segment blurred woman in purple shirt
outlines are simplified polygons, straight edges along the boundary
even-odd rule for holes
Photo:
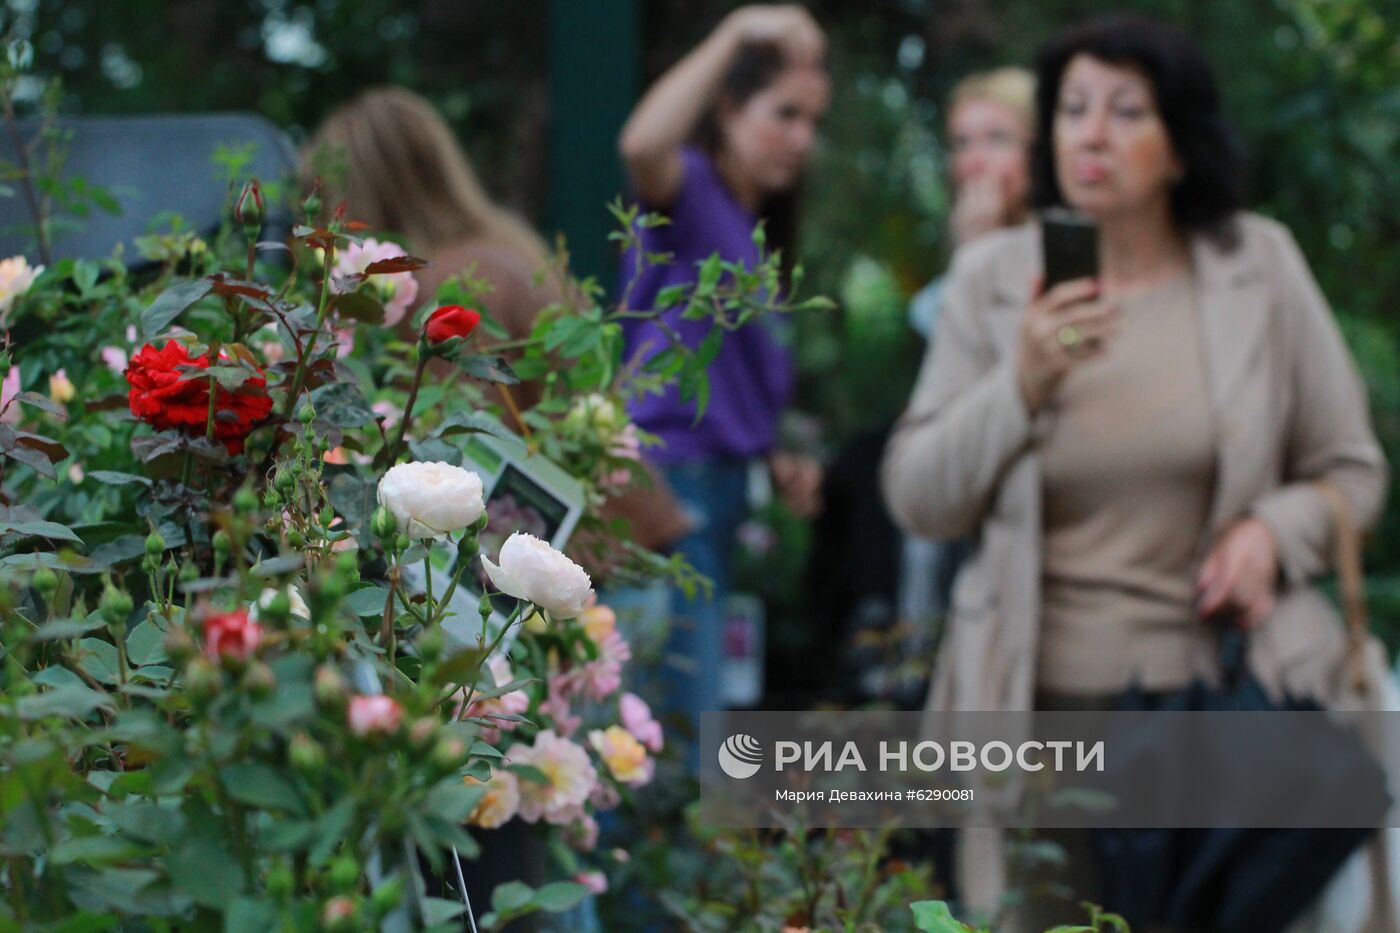
[[[695,49],[663,75],[647,92],[623,128],[618,144],[633,192],[644,208],[668,216],[671,224],[641,231],[643,250],[674,254],[670,264],[650,266],[637,275],[634,255],[624,256],[620,291],[633,309],[651,309],[661,288],[695,281],[697,262],[717,252],[722,259],[754,265],[759,258],[752,237],[755,224],[764,221],[768,248],[781,250],[785,263],[794,255],[796,191],[830,97],[823,31],[802,6],[747,6],[734,11]],[[661,437],[666,444],[651,455],[697,523],[675,548],[715,583],[714,598],[688,601],[676,594],[670,650],[679,667],[664,679],[673,692],[667,705],[690,714],[720,708],[719,679],[722,615],[734,534],[745,515],[748,464],[767,457],[780,491],[794,504],[813,498],[819,470],[798,460],[773,454],[778,419],[792,392],[792,359],[775,328],[762,321],[727,335],[721,351],[709,368],[710,396],[704,416],[695,423],[695,401],[683,401],[676,389],[636,400],[630,413],[641,428]],[[646,359],[669,346],[668,338],[654,322],[628,321],[625,359]],[[679,308],[665,318],[689,346],[697,347],[712,325],[706,321],[681,321]]]

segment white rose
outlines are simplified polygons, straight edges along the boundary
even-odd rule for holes
[[[491,580],[499,590],[507,594],[533,603],[557,619],[572,619],[580,615],[592,591],[590,577],[580,566],[546,542],[526,533],[518,532],[509,537],[500,549],[499,566],[483,556],[482,561]]]
[[[393,466],[381,479],[378,488],[378,502],[395,516],[400,531],[412,538],[438,538],[467,527],[476,522],[485,511],[482,480],[476,473],[444,462],[412,462]]]
[[[0,261],[0,314],[8,312],[14,300],[28,290],[40,273],[44,271],[45,266],[31,267],[24,256],[18,255]]]
[[[298,587],[293,584],[288,587],[287,592],[290,615],[310,621],[311,615],[308,605]],[[278,595],[279,590],[272,588],[264,588],[260,594],[250,613],[253,621],[259,621],[259,610],[265,610]]]

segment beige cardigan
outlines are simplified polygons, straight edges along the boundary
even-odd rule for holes
[[[1250,667],[1268,688],[1317,697],[1325,704],[1345,704],[1345,633],[1334,608],[1309,582],[1330,567],[1331,518],[1326,499],[1306,481],[1327,477],[1348,497],[1358,524],[1371,526],[1383,505],[1389,471],[1370,424],[1365,389],[1328,307],[1291,235],[1277,223],[1252,215],[1238,217],[1239,243],[1231,252],[1202,236],[1190,243],[1217,455],[1216,486],[1201,554],[1233,519],[1252,512],[1269,525],[1277,544],[1282,576],[1277,608],[1250,640]],[[1054,415],[1047,409],[1030,418],[1020,393],[1014,362],[1019,323],[1041,264],[1039,226],[1032,223],[982,238],[959,251],[948,277],[938,329],[910,404],[890,438],[882,470],[883,491],[895,521],[908,532],[948,539],[979,531],[977,548],[956,579],[951,614],[934,672],[928,703],[930,711],[1031,709],[1035,688],[1041,564],[1041,474],[1036,445]],[[969,904],[988,908],[1005,885],[995,835],[974,833],[958,860]]]

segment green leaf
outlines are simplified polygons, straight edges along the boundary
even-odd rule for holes
[[[148,487],[152,485],[152,480],[144,476],[114,471],[97,470],[86,473],[86,477],[107,485],[141,484]]]
[[[368,586],[355,591],[346,598],[343,605],[355,615],[361,617],[382,616],[388,591],[384,587]]]
[[[551,779],[540,769],[534,765],[522,764],[511,764],[506,766],[507,770],[511,771],[518,775],[522,779],[535,783],[542,784],[549,784]]]
[[[268,809],[290,811],[299,815],[304,814],[305,806],[293,783],[281,775],[276,769],[264,764],[245,762],[226,766],[219,777],[233,799],[253,806]]]
[[[518,881],[510,881],[497,886],[491,894],[491,903],[493,910],[500,914],[511,915],[531,905],[534,892],[528,885]]]
[[[115,707],[110,697],[81,684],[70,684],[42,693],[20,698],[16,704],[16,711],[22,721],[33,721],[49,716],[61,716],[81,719],[99,708],[111,710]]]
[[[48,856],[55,864],[66,865],[77,863],[100,864],[127,860],[143,853],[145,848],[127,840],[114,836],[95,835],[71,838],[57,845]]]
[[[488,787],[481,785],[466,785],[454,777],[437,785],[428,795],[424,803],[425,809],[441,819],[460,824],[467,819],[485,794]]]
[[[128,659],[131,664],[137,667],[148,664],[155,664],[165,661],[167,657],[163,642],[165,633],[148,618],[134,627],[127,638],[126,644]]]
[[[422,911],[423,921],[430,925],[445,923],[463,914],[467,909],[465,905],[457,901],[439,898],[427,897],[422,900]]]
[[[177,280],[154,300],[151,305],[143,310],[140,320],[141,336],[149,338],[157,335],[163,331],[186,310],[208,294],[212,288],[210,283],[202,279],[194,280]]]
[[[689,284],[681,284],[666,287],[659,290],[653,304],[654,309],[659,311],[668,309],[677,305],[685,299]]]
[[[82,654],[80,662],[81,667],[88,675],[101,682],[109,684],[117,684],[120,680],[119,672],[120,664],[116,647],[111,643],[95,638],[83,638],[79,644]]]
[[[176,806],[167,806],[143,800],[135,800],[124,803],[111,803],[104,807],[104,814],[113,825],[132,838],[156,844],[173,844],[181,838],[185,829],[185,816]]]
[[[328,810],[317,820],[317,839],[310,853],[310,860],[313,865],[322,864],[340,843],[350,829],[354,818],[356,801],[354,796],[347,795]]]
[[[505,385],[519,384],[520,380],[507,363],[500,357],[473,354],[460,357],[457,364],[467,376]]]
[[[187,840],[167,862],[167,869],[172,881],[178,889],[186,894],[197,904],[217,909],[226,908],[245,888],[245,879],[241,865],[220,841],[211,835]]]
[[[240,897],[233,901],[224,917],[224,933],[264,933],[278,928],[276,906],[269,901]]]
[[[78,259],[75,264],[73,276],[73,281],[81,294],[86,295],[96,283],[100,269],[96,263],[86,260]]]
[[[101,618],[93,616],[86,620],[56,619],[47,622],[28,634],[27,639],[33,642],[60,640],[77,637],[90,631],[103,627],[105,623]]]
[[[437,686],[468,683],[482,663],[484,650],[470,647],[452,655],[436,667],[430,681]]]
[[[114,928],[118,922],[118,917],[109,914],[85,913],[72,916],[55,926],[48,928],[47,933],[100,933]]]
[[[253,375],[247,368],[231,365],[208,366],[209,367],[186,374],[184,378],[195,379],[214,379],[222,387],[231,391],[236,390],[244,384]]]
[[[925,933],[968,933],[973,929],[961,923],[954,918],[945,901],[928,900],[911,903],[910,908],[913,913],[916,929]]]
[[[713,253],[704,260],[698,263],[699,268],[695,291],[696,296],[704,297],[712,294],[717,286],[723,270],[722,261],[718,253]]]
[[[315,838],[317,830],[316,822],[308,821],[278,820],[266,828],[261,835],[262,842],[272,851],[277,852],[299,851],[308,848]]]
[[[0,521],[0,534],[13,533],[23,536],[34,536],[47,538],[53,540],[64,540],[83,543],[81,539],[69,528],[65,525],[49,521],[26,521],[18,522]]]
[[[534,902],[539,909],[553,913],[560,913],[574,908],[588,893],[588,888],[576,882],[566,881],[559,881],[546,884],[535,892]]]

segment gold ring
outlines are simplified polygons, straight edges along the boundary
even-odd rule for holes
[[[1070,323],[1062,326],[1057,330],[1056,334],[1058,342],[1064,347],[1071,350],[1077,347],[1082,342],[1082,336],[1078,328]]]

